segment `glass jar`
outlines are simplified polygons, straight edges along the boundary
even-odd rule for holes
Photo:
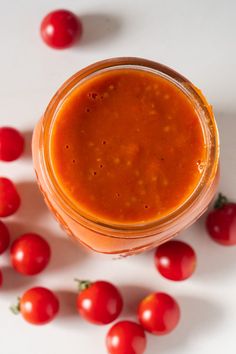
[[[217,128],[211,107],[198,89],[185,78],[171,69],[158,63],[138,58],[115,58],[96,63],[80,71],[66,81],[56,93],[47,107],[46,111],[34,130],[32,145],[34,166],[39,186],[47,204],[58,221],[72,239],[87,246],[91,249],[101,253],[129,255],[154,247],[170,239],[197,220],[206,209],[215,194],[218,182],[219,142]],[[202,127],[207,151],[205,163],[198,167],[202,169],[201,181],[187,200],[172,213],[158,220],[137,225],[133,224],[119,226],[107,223],[99,222],[78,212],[57,184],[50,159],[49,144],[53,120],[63,101],[80,83],[89,78],[90,79],[102,72],[117,68],[134,69],[148,71],[165,78],[178,87],[191,101],[198,114]]]

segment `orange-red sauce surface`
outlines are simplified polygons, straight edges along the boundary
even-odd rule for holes
[[[192,104],[185,94],[173,84],[155,74],[133,69],[116,69],[98,75],[86,81],[75,89],[65,100],[57,114],[53,127],[50,143],[51,160],[56,178],[61,188],[76,206],[92,216],[104,221],[120,223],[137,223],[150,221],[158,219],[179,207],[191,194],[199,182],[201,175],[201,170],[199,166],[205,158],[204,138],[198,116]]]

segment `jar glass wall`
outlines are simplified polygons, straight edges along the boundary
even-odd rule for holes
[[[133,254],[158,245],[170,239],[194,222],[206,209],[215,194],[218,180],[219,142],[217,129],[211,107],[199,90],[195,87],[185,78],[169,68],[154,62],[137,58],[115,58],[96,63],[80,71],[65,82],[52,99],[47,108],[45,113],[35,128],[32,145],[34,165],[39,186],[47,204],[58,221],[63,227],[71,238],[98,252],[113,254]],[[90,80],[104,71],[115,70],[113,69],[139,70],[151,72],[168,80],[186,95],[197,112],[202,128],[206,149],[206,159],[199,167],[202,171],[199,183],[187,200],[175,210],[162,218],[149,222],[124,224],[104,221],[95,218],[78,209],[58,185],[50,158],[50,139],[55,117],[63,102],[71,92],[86,80]]]

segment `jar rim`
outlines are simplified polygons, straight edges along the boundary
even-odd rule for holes
[[[44,114],[40,139],[40,145],[43,147],[40,150],[40,160],[43,165],[44,177],[47,181],[54,199],[56,198],[65,212],[72,218],[86,227],[108,235],[111,237],[129,236],[135,231],[136,235],[132,235],[133,238],[147,237],[147,234],[151,236],[176,222],[188,212],[207,190],[212,183],[217,172],[219,157],[219,139],[218,132],[212,109],[201,92],[187,79],[165,65],[144,59],[131,57],[122,57],[103,60],[89,66],[77,72],[62,85],[51,100]],[[86,80],[107,70],[126,69],[132,69],[150,71],[170,81],[185,93],[198,110],[198,114],[201,119],[204,137],[208,139],[207,148],[208,161],[205,166],[204,170],[198,184],[187,199],[183,203],[170,213],[158,219],[140,223],[116,223],[97,218],[93,215],[86,214],[83,210],[79,210],[73,203],[71,199],[67,197],[57,182],[50,158],[50,137],[53,124],[56,114],[64,100],[70,93],[73,90],[85,80]]]

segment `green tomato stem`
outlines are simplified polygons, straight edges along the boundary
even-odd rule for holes
[[[228,203],[228,200],[223,194],[219,193],[218,197],[214,205],[214,208],[217,209],[221,208]]]
[[[92,282],[88,280],[84,280],[74,279],[75,281],[76,283],[77,281],[78,291],[81,292],[89,288],[92,284]]]
[[[10,307],[11,312],[15,315],[18,315],[20,312],[20,299],[18,296],[17,301],[17,303],[11,306]]]

